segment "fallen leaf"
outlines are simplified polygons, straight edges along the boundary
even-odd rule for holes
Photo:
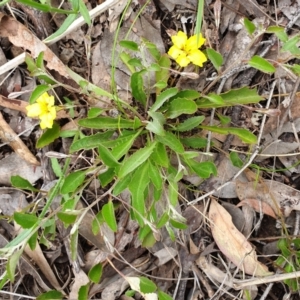
[[[257,260],[256,253],[254,249],[243,234],[237,230],[232,222],[232,218],[228,212],[219,204],[213,198],[210,205],[209,216],[211,227],[212,234],[216,243],[223,254],[235,265],[241,270],[247,274],[257,276],[266,276],[272,274],[272,273],[268,271],[268,268]]]
[[[262,212],[276,219],[277,219],[277,217],[274,211],[269,204],[268,204],[257,199],[253,199],[249,198],[251,199],[246,199],[241,201],[237,206],[238,207],[245,205],[249,205],[250,206],[257,212]]]

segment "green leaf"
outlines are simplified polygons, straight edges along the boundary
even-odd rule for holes
[[[274,33],[277,37],[279,39],[283,42],[287,42],[288,40],[288,35],[286,33],[284,28],[283,27],[275,26],[269,26],[266,31],[266,33]]]
[[[148,170],[149,164],[146,162],[137,169],[133,175],[133,177],[129,185],[129,189],[131,193],[132,197],[132,199],[131,204],[134,209],[133,212],[140,226],[143,226],[144,222],[142,217],[146,216],[145,215],[145,199],[144,192],[146,188],[148,185],[150,179],[149,178]]]
[[[300,36],[298,35],[295,36],[291,38],[283,44],[281,51],[288,51],[292,54],[296,56],[300,55],[300,51],[297,45],[298,44],[300,40]]]
[[[161,300],[173,300],[173,298],[169,296],[169,295],[160,290],[158,290],[158,299]]]
[[[149,110],[148,115],[153,119],[152,121],[148,121],[148,123],[146,127],[146,129],[158,135],[164,135],[165,133],[163,126],[165,124],[166,120],[162,113],[156,112],[150,112]]]
[[[208,58],[212,63],[215,68],[218,72],[223,63],[223,58],[221,54],[217,52],[213,49],[211,48],[207,48],[206,51]]]
[[[257,137],[249,131],[245,129],[232,127],[224,127],[210,126],[206,126],[200,125],[200,129],[201,128],[214,132],[216,132],[222,134],[233,134],[239,137],[243,142],[251,144],[255,144],[257,141]]]
[[[56,32],[51,35],[42,42],[44,42],[48,43],[54,40],[65,32],[72,24],[77,18],[77,14],[72,14],[68,16],[63,23]]]
[[[169,178],[171,179],[168,179],[169,186],[168,187],[168,198],[171,205],[176,206],[178,202],[178,184],[173,178]]]
[[[135,129],[139,128],[142,125],[139,119],[131,120],[124,119],[120,118],[104,117],[98,117],[96,118],[92,118],[82,119],[78,121],[79,125],[87,128],[98,129],[120,129],[124,128]]]
[[[56,140],[60,135],[60,126],[56,123],[54,122],[52,128],[47,128],[46,130],[37,141],[36,146],[38,148],[42,148],[50,144]]]
[[[195,128],[201,124],[204,121],[205,117],[203,116],[195,116],[187,119],[181,123],[176,127],[176,130],[182,132],[189,131]]]
[[[108,149],[102,145],[100,145],[98,146],[99,152],[99,156],[105,165],[112,168],[115,167],[116,167],[120,164],[119,163]]]
[[[226,125],[230,123],[231,122],[231,118],[227,116],[225,116],[217,112],[216,113],[217,115],[220,120],[221,124],[222,125]]]
[[[102,210],[102,214],[103,218],[112,231],[117,232],[117,224],[115,216],[114,208],[113,203],[114,202],[110,201],[108,203],[103,206]]]
[[[230,155],[230,159],[233,165],[234,166],[240,168],[242,167],[244,163],[243,162],[240,158],[238,154],[239,153],[233,152],[231,152]]]
[[[88,25],[90,26],[91,24],[91,18],[88,10],[83,0],[79,0],[79,11],[82,16],[87,24]],[[75,2],[78,0],[74,1]]]
[[[130,58],[132,59],[128,60],[128,65],[142,69],[144,66],[142,64],[141,60],[137,58]],[[135,71],[135,68],[134,71],[132,73],[136,72]]]
[[[157,288],[154,282],[153,282],[147,278],[145,277],[140,277],[140,290],[141,292],[146,294],[150,293],[154,293],[155,292]]]
[[[86,176],[84,171],[75,171],[67,176],[61,188],[61,193],[64,194],[70,193],[75,191],[84,181],[85,177]]]
[[[102,211],[99,211],[96,215],[92,222],[92,231],[94,235],[97,235],[100,231],[101,227],[100,226],[104,223],[103,214],[102,216]]]
[[[155,148],[153,154],[152,152],[151,158],[155,163],[156,164],[166,168],[170,165],[168,164],[170,164],[168,155],[164,144],[162,143],[157,143],[157,147]]]
[[[152,144],[138,150],[128,158],[124,160],[123,164],[121,166],[118,173],[119,178],[121,178],[132,172],[134,170],[149,158],[152,153],[153,152],[157,142],[153,142]]]
[[[190,163],[190,165],[193,171],[200,177],[206,179],[210,177],[212,175],[217,175],[217,169],[214,163],[212,162],[197,162],[193,160],[191,160]]]
[[[50,91],[48,90],[52,89],[52,87],[48,85],[38,85],[34,90],[31,95],[29,101],[30,105],[31,104],[35,103],[37,99],[41,97],[44,93]]]
[[[276,68],[270,63],[265,59],[259,56],[256,55],[252,57],[248,63],[248,64],[254,68],[255,68],[263,72],[268,73],[274,73],[276,70]]]
[[[138,101],[143,105],[145,106],[146,104],[147,96],[144,90],[144,85],[143,76],[144,71],[139,71],[141,72],[136,72],[131,75],[131,79],[130,84],[132,92],[132,94],[136,101]]]
[[[93,118],[97,117],[103,113],[103,109],[101,109],[103,108],[93,107],[89,109],[88,112],[88,118]]]
[[[182,143],[186,146],[190,147],[194,149],[198,149],[205,148],[207,145],[207,140],[206,138],[196,137],[188,137],[186,138],[182,138],[180,139]]]
[[[11,176],[10,180],[12,185],[13,186],[20,189],[29,190],[35,192],[39,191],[39,190],[33,187],[31,183],[27,180],[18,175],[14,175],[16,176]]]
[[[27,6],[33,7],[34,8],[40,11],[47,12],[55,12],[65,14],[73,14],[76,12],[70,10],[66,10],[60,9],[53,7],[52,7],[47,4],[46,5],[36,2],[35,2],[31,0],[18,0],[18,2]]]
[[[158,95],[155,102],[152,106],[150,110],[150,112],[154,112],[158,110],[166,101],[178,93],[178,89],[176,88],[169,88]]]
[[[263,96],[258,95],[256,89],[249,89],[248,87],[244,87],[239,89],[234,89],[220,95],[225,103],[221,105],[219,104],[213,103],[207,99],[203,99],[203,98],[196,101],[198,108],[216,108],[221,107],[238,105],[242,104],[257,103],[265,98],[261,97]]]
[[[157,190],[158,190],[162,189],[163,181],[162,176],[161,176],[159,168],[155,165],[150,162],[149,165],[149,177],[151,180],[151,181]]]
[[[34,215],[32,214],[27,214],[19,212],[14,212],[14,218],[15,222],[21,226],[23,228],[31,228],[38,222],[38,218]]]
[[[158,63],[160,67],[161,65],[161,70],[155,73],[156,81],[156,93],[158,96],[164,87],[168,86],[168,80],[170,75],[170,71],[169,70],[171,66],[171,61],[167,54],[165,53],[159,58]]]
[[[159,60],[161,56],[161,55],[155,44],[150,42],[144,38],[142,38],[143,42],[145,45],[147,49],[152,56],[155,60]]]
[[[139,49],[139,48],[138,44],[132,41],[128,40],[123,40],[119,42],[120,46],[127,49],[134,51],[138,51]]]
[[[173,100],[172,100],[170,104],[167,113],[166,111],[166,116],[171,119],[175,118],[183,114],[194,114],[197,110],[198,108],[196,103],[192,100],[187,99],[183,98],[177,98]]]
[[[220,106],[224,106],[225,102],[224,104],[224,101],[221,96],[213,93],[211,93],[206,96],[204,97],[213,103]]]
[[[115,168],[108,168],[107,171],[99,175],[98,178],[100,181],[102,187],[105,187],[114,179],[115,175]]]
[[[96,148],[100,145],[105,141],[108,141],[112,136],[114,131],[113,130],[111,131],[101,132],[93,135],[82,138],[72,143],[72,144],[70,147],[70,151],[71,153],[84,149],[84,150],[88,150]]]
[[[132,73],[136,72],[136,68],[128,62],[132,59],[131,57],[128,53],[124,52],[121,52],[119,56],[120,56],[121,61],[124,63],[131,73]]]
[[[15,251],[8,259],[8,260],[6,264],[6,268],[8,277],[11,283],[14,283],[16,277],[15,275],[15,271],[18,264],[18,263],[23,251],[23,249],[22,249]]]
[[[118,195],[127,188],[131,180],[131,177],[129,173],[129,176],[127,176],[117,181],[117,182],[113,190],[113,195],[117,196]]]
[[[157,224],[156,226],[159,230],[161,228],[168,222],[170,217],[169,216],[169,212],[164,212]]]
[[[189,227],[185,224],[181,222],[179,222],[173,219],[170,219],[170,223],[174,228],[184,230],[188,228]]]
[[[88,295],[89,291],[89,283],[85,285],[84,285],[79,288],[78,295],[78,300],[85,300],[89,299]]]
[[[249,34],[252,35],[254,32],[256,28],[256,27],[253,22],[252,23],[249,19],[245,18],[242,20],[244,21],[244,25]]]
[[[170,132],[166,132],[164,136],[156,136],[156,140],[161,143],[167,146],[174,151],[179,154],[185,153],[184,152],[184,148],[179,139],[174,134]]]
[[[46,292],[40,295],[35,299],[37,300],[62,300],[63,298],[63,294],[60,292],[55,290],[51,290],[51,291]]]
[[[103,271],[103,267],[101,263],[97,263],[99,264],[94,265],[90,270],[88,274],[89,279],[94,283],[97,284],[100,282],[102,275]]]
[[[201,95],[200,93],[194,90],[192,90],[186,89],[188,90],[184,90],[177,92],[179,93],[175,95],[177,96],[172,97],[171,101],[172,100],[176,98],[174,97],[179,98],[185,98],[190,100],[194,100],[199,98]]]
[[[51,159],[50,157],[51,166],[54,173],[57,177],[61,177],[63,174],[62,169],[59,163],[57,158],[53,157]]]
[[[57,214],[58,218],[62,221],[67,225],[74,224],[77,218],[78,214],[78,212],[74,212],[74,211],[72,212],[58,212]]]
[[[36,232],[38,231],[34,232],[30,238],[29,237],[28,244],[31,250],[34,250],[36,246],[37,242],[38,232]]]

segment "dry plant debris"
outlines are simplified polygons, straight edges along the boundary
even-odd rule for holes
[[[300,255],[299,220],[300,216],[299,153],[300,112],[299,105],[300,7],[297,1],[243,1],[219,0],[197,1],[153,0],[125,1],[108,0],[104,1],[75,1],[47,4],[28,1],[4,1],[0,11],[0,213],[1,297],[29,299],[163,299],[299,299]],[[36,108],[46,95],[55,111],[47,124],[31,119],[26,107]]]

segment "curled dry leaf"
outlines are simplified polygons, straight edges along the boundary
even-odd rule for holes
[[[272,273],[268,271],[268,268],[257,260],[256,253],[254,249],[242,233],[238,231],[232,222],[232,219],[229,213],[219,204],[213,199],[211,202],[209,212],[209,217],[211,224],[211,230],[215,241],[219,248],[226,257],[230,259],[230,261],[240,269],[247,274],[257,276],[266,276],[272,274]]]
[[[260,212],[262,211],[263,213],[268,215],[276,219],[277,219],[277,217],[274,211],[269,204],[268,204],[257,199],[253,199],[249,198],[251,199],[246,199],[241,201],[237,206],[238,207],[245,205],[248,205],[252,207],[256,212]]]

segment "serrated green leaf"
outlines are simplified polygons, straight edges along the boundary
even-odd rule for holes
[[[38,222],[38,218],[34,215],[32,214],[27,214],[19,212],[14,212],[14,218],[15,222],[21,226],[23,228],[31,228]]]
[[[11,176],[10,180],[12,185],[13,186],[20,189],[29,190],[35,192],[39,191],[39,190],[33,187],[31,183],[27,180],[18,175],[14,175],[16,176]]]
[[[21,249],[16,251],[8,258],[8,260],[6,264],[6,268],[8,277],[11,283],[14,283],[15,279],[16,279],[15,272],[17,266],[20,258],[22,254],[23,250]]]
[[[181,141],[184,145],[194,149],[198,149],[205,148],[207,145],[207,140],[206,138],[194,137],[189,137],[185,138],[182,138],[180,139]]]
[[[254,68],[255,68],[263,72],[268,73],[274,73],[276,70],[276,68],[270,63],[265,59],[259,56],[255,55],[249,60],[248,64]]]
[[[87,128],[98,129],[120,129],[124,128],[135,129],[139,128],[142,125],[139,119],[131,120],[129,120],[120,118],[104,117],[97,117],[95,118],[80,119],[78,122],[79,125]]]
[[[189,131],[193,129],[199,125],[204,121],[205,117],[203,116],[195,116],[187,119],[181,123],[176,127],[176,130],[182,132]]]
[[[35,103],[37,99],[41,97],[44,93],[50,91],[48,90],[52,89],[52,87],[48,85],[38,85],[33,91],[30,97],[29,102],[31,104]]]
[[[242,167],[244,163],[243,162],[240,158],[238,154],[239,153],[233,152],[231,152],[230,155],[230,159],[233,165],[234,166],[240,168]]]
[[[258,95],[256,89],[249,89],[248,87],[244,87],[239,89],[234,89],[219,95],[223,98],[224,104],[220,105],[213,103],[207,99],[203,98],[196,101],[198,108],[214,108],[221,107],[238,105],[242,104],[257,103],[265,98],[261,97],[263,96]]]
[[[158,110],[166,101],[178,93],[178,89],[176,88],[169,88],[158,95],[155,101],[155,102],[150,109],[150,112],[154,112]]]
[[[103,271],[103,267],[101,263],[97,263],[99,264],[94,265],[90,270],[88,274],[89,279],[94,283],[97,284],[100,282],[102,275]]]
[[[60,135],[60,126],[56,123],[54,121],[52,128],[47,128],[46,130],[37,141],[36,146],[38,148],[42,148],[50,144],[56,140]]]
[[[166,116],[171,119],[175,118],[183,114],[194,114],[197,110],[198,108],[196,103],[192,100],[187,99],[183,98],[177,98],[173,100],[172,100],[170,104],[166,113]]]
[[[214,93],[211,93],[206,96],[204,97],[213,103],[217,105],[222,106],[225,104],[224,101],[221,96]]]
[[[157,190],[158,190],[162,189],[163,181],[162,176],[161,176],[159,168],[150,162],[149,165],[149,176],[151,180],[151,181]]]
[[[173,179],[168,179],[169,186],[168,187],[168,198],[171,205],[176,206],[178,202],[178,183]]]
[[[51,290],[51,291],[46,292],[40,295],[35,299],[37,300],[62,300],[63,298],[63,294],[60,292],[55,290]]]
[[[156,140],[161,143],[167,146],[174,151],[179,154],[185,153],[184,152],[184,148],[179,139],[172,133],[167,131],[164,136],[156,136]]]
[[[148,294],[146,293],[151,293],[155,292],[157,288],[154,282],[153,282],[147,278],[145,277],[140,277],[140,291],[143,293]]]
[[[185,90],[182,90],[177,93],[175,97],[174,95],[171,99],[172,100],[176,98],[185,98],[190,100],[194,100],[199,98],[201,95],[200,93],[194,90],[190,90],[189,89]]]
[[[138,150],[128,158],[124,160],[124,162],[121,166],[118,173],[119,178],[121,178],[125,176],[133,171],[150,157],[156,145],[156,142],[153,142],[153,143],[143,148]]]
[[[130,85],[132,92],[132,94],[136,101],[140,102],[141,104],[145,106],[146,104],[147,96],[144,89],[144,85],[143,76],[144,71],[139,71],[141,72],[136,72],[131,75]]]
[[[106,172],[102,173],[98,176],[98,178],[100,181],[102,187],[106,187],[109,183],[111,183],[115,176],[115,168],[108,168]]]
[[[127,188],[130,182],[132,177],[130,175],[129,173],[129,175],[119,180],[118,181],[114,187],[113,191],[113,195],[117,196],[118,195]]]
[[[102,215],[106,223],[110,228],[112,231],[116,232],[117,230],[117,224],[115,216],[114,208],[113,203],[114,202],[110,201],[104,205],[102,209]]]
[[[139,48],[138,44],[132,41],[128,40],[123,40],[119,42],[120,46],[127,49],[134,51],[138,51],[139,49]]]
[[[61,193],[64,194],[70,193],[75,191],[84,181],[85,177],[86,176],[84,171],[75,171],[67,176],[61,188]]]
[[[207,48],[206,51],[208,58],[212,63],[216,70],[219,70],[223,63],[223,59],[222,55],[218,52],[211,48]]]

